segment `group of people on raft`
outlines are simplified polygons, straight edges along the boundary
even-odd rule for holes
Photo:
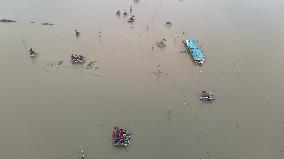
[[[211,101],[215,99],[215,97],[213,93],[209,91],[205,90],[202,90],[200,97],[200,101],[201,100]]]
[[[113,145],[118,146],[123,146],[125,147],[129,145],[130,143],[129,141],[131,137],[130,136],[131,134],[126,130],[118,126],[114,126],[112,131],[112,135]]]

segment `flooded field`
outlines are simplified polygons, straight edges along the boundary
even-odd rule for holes
[[[80,146],[84,146],[86,159],[104,158],[143,159],[192,159],[269,159],[284,159],[284,106],[282,100],[284,85],[284,44],[284,14],[282,1],[255,0],[103,0],[1,0],[0,19],[9,19],[17,22],[0,22],[0,52],[2,59],[0,66],[1,79],[0,88],[0,159],[80,159]],[[204,66],[199,66],[194,63],[190,54],[186,53],[182,41],[190,36],[198,40],[206,59]],[[113,125],[119,125],[128,129],[133,133],[130,145],[126,148],[113,147],[111,136]],[[208,103],[199,100],[199,96],[202,89],[207,89],[215,93],[216,100]],[[71,54],[83,54],[86,59],[85,64],[72,64],[70,60]],[[166,38],[166,48],[156,47],[156,42]],[[38,52],[38,56],[32,58],[27,54],[30,47]],[[114,15],[118,9],[127,11],[129,15]],[[133,13],[136,19],[132,24],[127,21]],[[80,32],[80,37],[75,36],[75,28]],[[169,21],[173,25],[164,25]],[[132,14],[128,12],[132,7]],[[48,23],[53,25],[42,25]]]

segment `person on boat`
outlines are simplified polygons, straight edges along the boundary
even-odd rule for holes
[[[130,13],[132,13],[132,6],[130,6]]]

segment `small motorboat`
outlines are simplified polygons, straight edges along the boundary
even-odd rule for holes
[[[200,100],[209,101],[211,101],[215,99],[215,97],[213,93],[209,91],[205,90],[204,89],[201,93],[200,98]]]
[[[128,20],[129,23],[133,23],[135,20],[135,16],[133,14]]]
[[[75,54],[76,55],[72,54],[71,57],[71,61],[74,63],[84,63],[85,61],[85,57],[84,56]]]

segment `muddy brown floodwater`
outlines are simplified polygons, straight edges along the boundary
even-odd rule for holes
[[[18,22],[10,23],[0,22],[0,52],[1,56],[0,71],[0,159],[79,159],[82,144],[87,159],[97,158],[150,159],[204,159],[208,158],[213,159],[284,159],[284,105],[282,100],[284,85],[283,57],[284,49],[284,1],[255,0],[102,0],[1,0],[0,19],[10,19]],[[195,66],[190,55],[185,52],[182,42],[188,35],[198,39],[207,60],[202,67]],[[114,123],[133,131],[131,142],[127,149],[118,149],[111,145],[111,131]],[[203,88],[215,92],[216,100],[210,103],[201,102],[198,95]],[[118,9],[129,11],[131,5],[136,21],[130,25],[127,21],[128,17],[114,15]],[[84,55],[86,59],[85,65],[71,64],[70,57],[71,53]],[[29,57],[27,50],[32,47],[39,55],[34,58]],[[166,48],[158,48],[156,42],[166,38]],[[75,38],[75,28],[80,32],[80,36]],[[165,25],[166,21],[172,23],[170,27]],[[48,23],[54,25],[42,25],[42,23]]]

